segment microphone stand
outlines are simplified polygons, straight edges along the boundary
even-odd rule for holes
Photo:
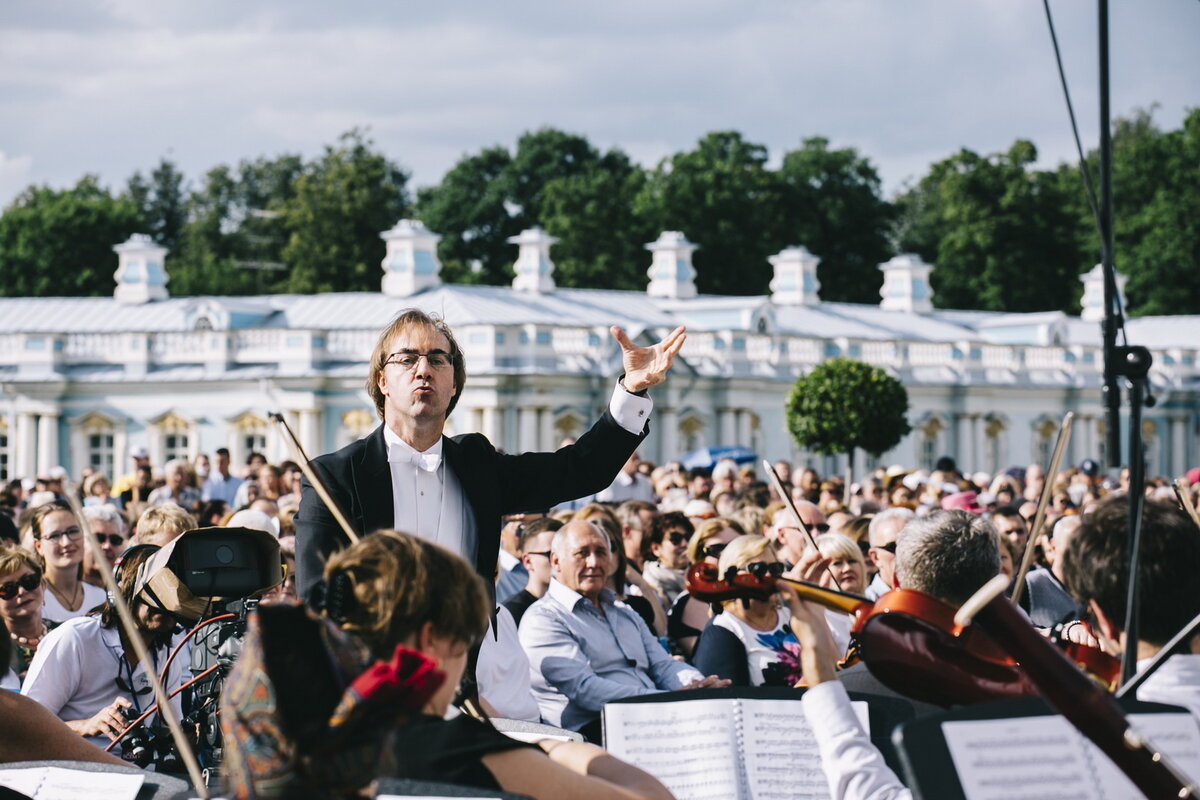
[[[1128,434],[1129,454],[1129,474],[1127,548],[1128,557],[1126,618],[1124,628],[1126,643],[1122,663],[1121,683],[1127,683],[1135,674],[1138,637],[1138,565],[1145,492],[1145,457],[1142,438],[1142,410],[1155,404],[1147,376],[1153,360],[1148,348],[1138,346],[1117,346],[1117,332],[1125,327],[1120,309],[1113,255],[1112,156],[1109,79],[1109,45],[1108,0],[1098,0],[1098,13],[1100,137],[1100,220],[1104,305],[1104,318],[1102,323],[1104,370],[1103,399],[1106,412],[1106,441],[1107,459],[1109,467],[1119,467],[1122,463],[1120,444],[1120,377],[1128,381],[1130,408]]]

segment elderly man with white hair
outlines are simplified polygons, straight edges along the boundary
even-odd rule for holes
[[[194,512],[201,500],[200,490],[187,485],[187,481],[190,467],[184,459],[173,459],[164,466],[165,485],[151,492],[148,498],[149,506],[160,506],[168,504],[175,504],[190,512]]]
[[[551,545],[551,582],[547,593],[524,612],[518,636],[530,662],[532,688],[544,720],[553,725],[582,731],[590,738],[597,737],[599,714],[608,701],[666,691],[728,685],[728,681],[702,675],[689,665],[671,658],[636,612],[617,601],[607,582],[616,562],[606,533],[589,521],[571,521],[556,533]]]
[[[865,593],[868,598],[875,600],[895,587],[895,556],[898,533],[917,515],[911,510],[902,506],[885,510],[873,518],[868,529],[869,549],[867,555],[878,571]]]
[[[777,554],[790,566],[798,563],[809,546],[809,541],[799,526],[794,515],[789,508],[785,507],[775,512],[767,536],[774,542]],[[814,537],[820,534],[827,533],[830,529],[825,515],[816,504],[803,500],[794,503],[804,525]]]

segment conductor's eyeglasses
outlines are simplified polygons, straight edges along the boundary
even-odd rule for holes
[[[443,369],[450,366],[453,362],[453,356],[443,351],[420,352],[402,351],[388,356],[385,364],[395,364],[407,370],[414,370],[418,365],[421,358],[425,358],[430,368],[437,369]]]

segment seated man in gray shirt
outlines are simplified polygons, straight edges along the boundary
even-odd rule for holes
[[[553,725],[583,731],[590,738],[596,738],[599,711],[611,700],[672,690],[725,686],[729,681],[702,675],[691,666],[671,658],[636,612],[617,600],[607,585],[614,563],[608,537],[591,522],[573,520],[556,533],[551,550],[552,577],[548,593],[529,608],[521,621],[519,637],[530,661],[532,687],[544,720]]]

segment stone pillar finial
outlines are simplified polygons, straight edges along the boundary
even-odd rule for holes
[[[880,291],[882,300],[880,305],[883,309],[916,313],[928,313],[932,311],[932,292],[929,276],[933,266],[925,262],[917,254],[902,254],[894,257],[887,262],[879,265],[879,269],[884,272],[884,281]]]
[[[692,264],[692,255],[698,246],[690,242],[681,231],[663,231],[655,242],[646,244],[645,248],[653,254],[651,265],[647,272],[650,281],[646,292],[651,296],[678,299],[689,299],[697,296],[695,280],[697,274]]]
[[[391,230],[381,233],[380,237],[386,242],[387,248],[382,264],[384,275],[382,282],[382,293],[389,296],[407,297],[441,284],[440,275],[441,266],[437,253],[437,246],[441,237],[427,229],[421,221],[402,218]]]
[[[111,248],[118,254],[118,266],[114,276],[116,283],[114,297],[118,303],[133,305],[168,299],[169,295],[166,285],[169,279],[164,267],[164,262],[168,249],[155,243],[149,235],[135,233],[125,242]]]
[[[521,231],[519,235],[507,238],[508,242],[519,246],[518,257],[514,265],[515,275],[512,285],[515,290],[545,293],[553,292],[556,287],[552,275],[555,268],[549,254],[550,247],[560,241],[537,226]]]
[[[820,259],[802,246],[793,246],[767,258],[774,268],[774,276],[769,285],[772,293],[771,299],[774,303],[782,305],[814,305],[820,302],[819,292],[820,284],[817,275],[817,269]]]
[[[1081,319],[1095,322],[1102,321],[1105,315],[1104,296],[1104,279],[1103,268],[1102,264],[1097,264],[1094,268],[1079,278],[1085,287],[1081,301]],[[1126,276],[1116,272],[1116,287],[1122,308],[1127,308],[1125,294]]]

